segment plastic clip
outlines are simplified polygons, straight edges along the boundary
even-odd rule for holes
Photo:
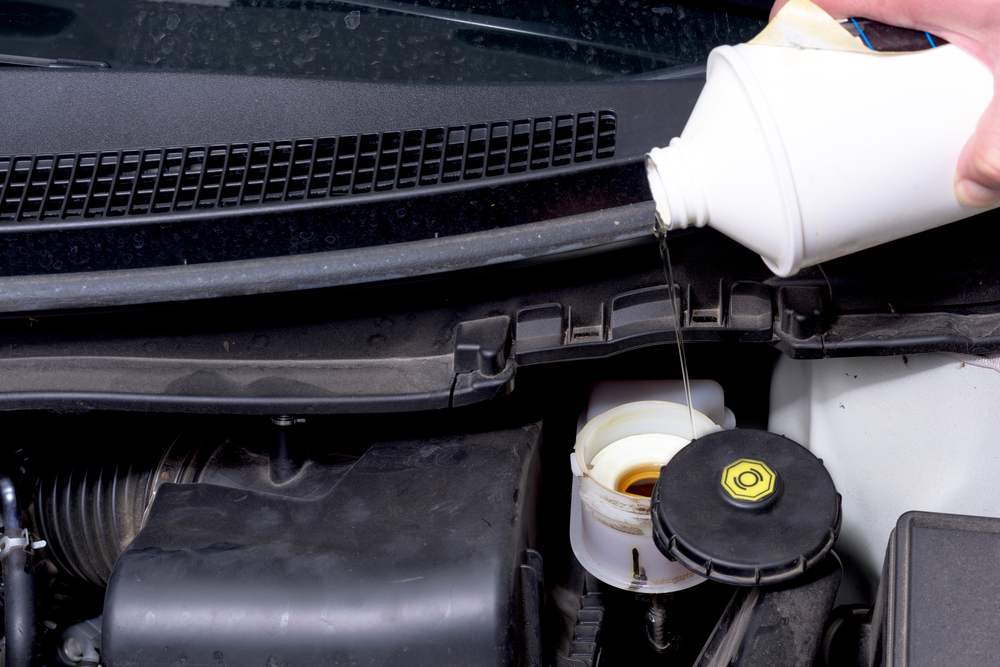
[[[32,541],[27,528],[23,529],[20,537],[10,537],[6,534],[0,537],[0,561],[15,548],[21,548],[29,551],[40,548],[45,547],[47,543],[45,540],[40,540]]]

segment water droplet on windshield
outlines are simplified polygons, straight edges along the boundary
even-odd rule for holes
[[[361,20],[361,16],[360,11],[356,10],[349,13],[345,16],[345,23],[347,28],[353,30],[359,27]]]
[[[171,14],[167,19],[166,26],[169,30],[173,30],[177,28],[180,22],[180,18],[175,14]]]

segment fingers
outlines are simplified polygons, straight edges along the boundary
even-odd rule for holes
[[[902,27],[917,28],[918,18],[928,18],[941,13],[949,17],[954,13],[937,7],[939,0],[811,0],[819,7],[835,18],[863,17]],[[790,0],[776,0],[770,15],[771,20]],[[993,0],[971,0],[970,4],[990,2]]]
[[[771,10],[769,19],[773,20],[776,15],[785,4],[787,4],[788,0],[776,0]]]
[[[960,203],[973,208],[988,208],[1000,202],[1000,104],[996,94],[979,122],[975,132],[962,151],[957,168],[955,191]]]
[[[871,18],[872,10],[879,10],[878,6],[870,0],[812,0],[815,4],[836,18],[848,18],[852,16],[865,16]],[[790,0],[776,0],[771,12],[770,16],[771,20]]]

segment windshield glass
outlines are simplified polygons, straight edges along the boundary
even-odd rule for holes
[[[641,2],[633,0],[453,0],[326,2],[287,0],[191,0],[166,2],[155,0],[51,0],[32,2],[0,1],[0,53],[46,58],[67,58],[108,62],[113,68],[189,70],[377,81],[435,82],[440,81],[581,81],[677,74],[703,63],[714,46],[748,40],[765,25],[766,11],[736,4],[686,4]]]

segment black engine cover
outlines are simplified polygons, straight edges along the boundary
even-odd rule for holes
[[[106,597],[103,643],[105,663],[110,667],[201,665],[315,666],[320,665],[515,665],[535,643],[522,628],[537,627],[537,607],[522,604],[522,566],[531,538],[536,492],[539,427],[532,427],[434,440],[374,445],[323,498],[301,500],[207,484],[167,484],[160,488],[145,525],[113,568]]]

